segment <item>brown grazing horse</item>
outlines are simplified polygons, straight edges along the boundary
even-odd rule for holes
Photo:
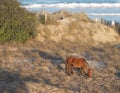
[[[89,66],[85,59],[84,58],[80,58],[72,56],[71,56],[66,59],[65,70],[67,74],[73,74],[73,68],[79,68],[80,69],[82,74],[83,74],[83,73],[88,75],[88,77],[92,77],[92,71]]]

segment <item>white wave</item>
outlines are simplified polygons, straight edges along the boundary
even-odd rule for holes
[[[120,13],[87,13],[88,15],[99,16],[120,16]]]
[[[53,8],[51,7],[62,8],[120,8],[120,3],[88,3],[90,4],[86,3],[59,3],[57,4],[35,4],[27,5],[23,5],[23,7],[28,8],[41,8],[45,7],[46,8],[51,8],[49,7]]]

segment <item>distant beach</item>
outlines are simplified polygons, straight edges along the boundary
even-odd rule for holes
[[[22,7],[24,7],[30,11],[41,11],[43,9],[48,12],[54,12],[58,11],[63,10],[71,12],[84,12],[92,19],[98,18],[102,18],[109,21],[116,21],[120,22],[120,4],[119,0],[108,0],[110,1],[106,0],[99,1],[93,0],[88,1],[70,0],[69,1],[63,0],[49,0],[51,1],[47,0],[30,0],[32,1],[24,0],[19,0],[21,3]]]

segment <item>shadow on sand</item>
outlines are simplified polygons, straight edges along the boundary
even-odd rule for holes
[[[35,79],[31,77],[24,77],[19,74],[15,72],[15,73],[2,69],[0,69],[0,93],[30,93],[28,88],[27,87],[25,83],[28,82],[32,82],[39,83],[39,80]]]
[[[37,52],[42,59],[45,60],[50,60],[50,61],[53,65],[59,67],[57,68],[63,70],[63,67],[61,67],[61,64],[64,64],[64,60],[60,55],[56,53],[55,55],[51,55],[43,51],[39,50],[35,50],[32,52]]]
[[[115,74],[115,78],[118,79],[120,79],[120,72],[116,72]]]

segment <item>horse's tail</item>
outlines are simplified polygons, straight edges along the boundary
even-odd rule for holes
[[[69,69],[69,61],[70,57],[68,57],[65,61],[65,71],[66,73],[70,71],[68,71]]]
[[[65,62],[65,72],[69,71],[68,70],[68,64],[66,60]]]

